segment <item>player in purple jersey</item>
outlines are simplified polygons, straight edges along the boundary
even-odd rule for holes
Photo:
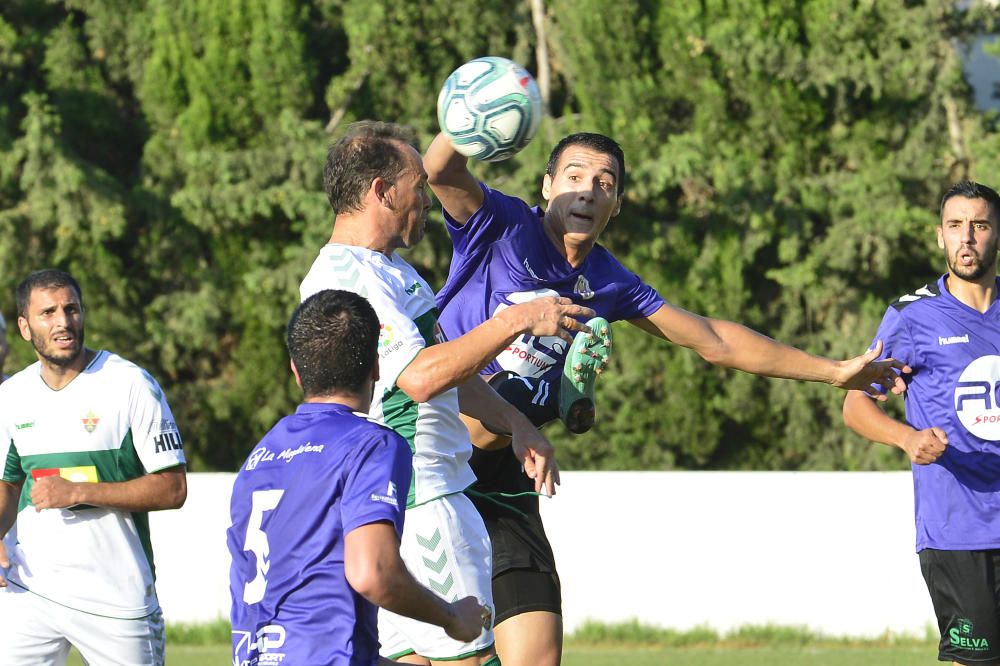
[[[292,315],[286,334],[292,370],[306,397],[294,414],[281,419],[253,450],[239,472],[233,487],[228,545],[232,559],[230,582],[234,666],[280,663],[284,666],[368,666],[395,663],[378,657],[377,606],[436,625],[458,640],[469,641],[481,633],[488,614],[473,596],[448,603],[417,583],[404,566],[398,551],[412,464],[410,448],[401,436],[366,417],[378,375],[377,350],[380,322],[367,300],[351,292],[323,290],[304,301]]]
[[[431,188],[442,204],[455,252],[447,283],[439,292],[440,323],[448,336],[457,336],[512,303],[552,294],[569,297],[594,309],[599,316],[612,321],[625,320],[652,335],[692,349],[713,364],[768,376],[826,382],[842,388],[867,389],[873,381],[885,390],[904,390],[891,361],[875,362],[881,348],[842,362],[823,358],[777,342],[736,323],[702,317],[669,304],[596,242],[621,207],[625,183],[624,153],[614,141],[599,134],[581,133],[565,137],[552,151],[542,183],[545,211],[486,187],[470,174],[465,157],[456,152],[445,135],[437,135],[423,159]],[[505,509],[492,502],[478,501],[494,545],[494,586],[497,650],[505,666],[559,664],[562,638],[560,589],[552,554],[533,499],[509,502],[514,510]],[[517,376],[492,378],[497,391],[540,424],[561,417],[572,432],[584,432],[593,421],[593,406],[575,413],[574,408],[592,394],[593,378],[604,362],[603,348],[594,352],[594,342],[578,335],[572,347],[525,336],[506,350],[486,372],[513,371]],[[527,488],[502,436],[472,418],[465,421],[479,449],[471,461],[479,481],[474,490],[516,492]],[[573,386],[572,401],[559,394]]]
[[[916,546],[941,633],[938,659],[963,664],[1000,663],[1000,419],[1000,308],[996,265],[1000,226],[1000,195],[989,187],[965,181],[950,188],[942,200],[938,245],[944,251],[948,272],[933,283],[899,299],[887,309],[875,338],[884,341],[884,352],[910,364],[912,371],[905,400],[906,422],[893,420],[861,392],[850,392],[844,402],[844,422],[864,437],[902,449],[911,459],[914,484]]]

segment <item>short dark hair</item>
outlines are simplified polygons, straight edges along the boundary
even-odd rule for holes
[[[554,176],[557,163],[563,152],[572,145],[580,145],[593,150],[610,155],[616,159],[619,167],[619,171],[617,179],[617,191],[619,198],[624,191],[626,176],[625,160],[624,153],[619,144],[612,139],[602,134],[583,132],[569,135],[560,140],[551,153],[545,171],[550,177]]]
[[[380,330],[379,321],[375,311],[366,299],[354,293],[340,290],[323,290],[309,297],[294,310],[287,327],[286,338],[290,356],[298,371],[305,397],[325,396],[337,393],[358,393],[371,374],[375,364]]]
[[[74,289],[82,308],[83,304],[82,291],[78,283],[69,273],[56,269],[43,269],[30,273],[16,288],[16,304],[19,316],[27,317],[27,309],[31,294],[35,289],[51,289],[69,287]]]
[[[408,165],[405,154],[400,149],[400,143],[408,145],[419,151],[413,131],[409,128],[392,123],[377,121],[360,121],[350,125],[345,135],[329,148],[324,169],[324,187],[329,202],[335,213],[357,212],[361,210],[363,198],[373,180],[378,176],[392,185]]]
[[[939,216],[943,216],[944,207],[948,200],[954,197],[958,196],[969,199],[983,199],[989,203],[991,214],[995,221],[1000,221],[1000,195],[994,189],[976,182],[964,180],[954,184],[945,193],[941,201]]]

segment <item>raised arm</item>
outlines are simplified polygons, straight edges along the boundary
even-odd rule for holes
[[[860,391],[850,391],[845,398],[843,409],[843,416],[845,424],[856,433],[870,440],[896,447],[905,452],[913,463],[924,465],[932,463],[943,454],[948,442],[947,436],[941,428],[933,427],[922,430],[917,430],[908,424],[897,420],[884,413],[881,407]]]
[[[882,350],[881,342],[873,350],[852,359],[837,361],[814,355],[776,341],[735,322],[708,318],[688,312],[670,304],[665,304],[647,318],[636,319],[629,322],[648,333],[691,349],[712,364],[766,376],[828,383],[839,388],[860,390],[879,400],[885,400],[886,396],[872,388],[871,384],[878,384],[886,391],[902,393],[907,387],[896,371],[909,372],[908,366],[891,359],[876,361]]]
[[[439,133],[432,142],[423,158],[424,168],[428,175],[428,184],[447,212],[458,224],[464,224],[481,206],[485,197],[477,181],[467,168],[468,158],[455,151],[450,141],[443,133]]]

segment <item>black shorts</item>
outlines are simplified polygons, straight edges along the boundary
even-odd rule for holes
[[[974,551],[953,551],[926,549],[919,553],[921,569],[929,591],[937,619],[940,633],[939,661],[956,661],[963,664],[1000,664],[1000,550]]]
[[[535,611],[546,611],[561,615],[561,587],[558,574],[553,571],[548,573],[525,569],[510,569],[493,577],[493,595],[496,612],[495,625],[519,614]]]

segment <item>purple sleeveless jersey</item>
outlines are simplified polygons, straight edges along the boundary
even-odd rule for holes
[[[602,246],[596,245],[579,268],[572,268],[544,233],[541,222],[543,211],[481,184],[485,197],[482,207],[463,225],[458,225],[445,211],[445,221],[454,246],[454,253],[446,283],[436,296],[440,314],[439,323],[447,336],[453,339],[471,330],[504,308],[542,296],[565,296],[596,311],[597,315],[612,322],[649,316],[663,305],[663,299],[637,276],[626,269]],[[522,376],[558,380],[569,345],[557,336],[537,337],[525,335],[515,341],[484,369],[484,374],[493,374],[502,370],[511,370]]]
[[[233,666],[276,664],[284,666],[373,666],[378,655],[376,607],[355,592],[347,582],[344,570],[344,536],[355,528],[381,521],[392,523],[398,536],[402,533],[404,509],[410,483],[412,455],[403,437],[340,404],[306,403],[299,406],[295,414],[281,419],[254,449],[238,473],[231,496],[231,526],[227,534],[232,563],[230,575]]]
[[[904,361],[914,369],[905,394],[906,419],[917,430],[937,426],[946,432],[949,443],[944,453],[933,465],[913,465],[917,551],[927,548],[947,550],[1000,549],[1000,357],[1000,300],[993,303],[986,313],[980,313],[957,300],[946,290],[947,276],[942,276],[936,284],[928,285],[892,304],[884,316],[875,339],[885,344],[883,356]]]

